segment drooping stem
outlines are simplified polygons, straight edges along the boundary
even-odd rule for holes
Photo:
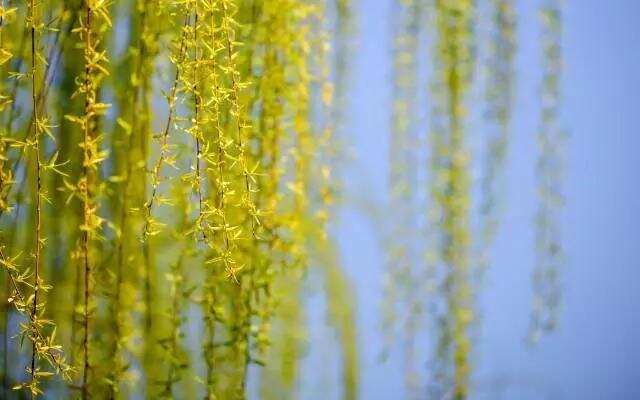
[[[82,259],[84,270],[83,297],[83,337],[82,341],[83,355],[82,382],[81,391],[82,399],[86,400],[88,396],[89,354],[89,309],[91,266],[89,256],[89,250],[92,200],[90,192],[91,178],[89,165],[91,161],[90,145],[91,139],[91,118],[92,108],[95,101],[95,91],[91,78],[93,72],[92,61],[92,28],[93,10],[91,0],[86,0],[85,7],[86,15],[84,36],[85,42],[85,79],[84,86],[85,94],[83,144],[83,161],[82,176],[83,184],[82,188],[83,216],[83,229],[81,241],[82,253]]]
[[[135,23],[142,26],[132,31],[129,41],[131,52],[130,68],[136,78],[131,80],[126,87],[122,104],[130,107],[129,123],[122,119],[120,121],[125,137],[123,141],[125,145],[124,149],[122,179],[122,187],[119,200],[119,212],[118,221],[119,233],[116,237],[116,262],[114,292],[111,316],[111,321],[113,332],[112,348],[109,356],[113,362],[108,375],[109,389],[109,398],[114,399],[120,390],[122,377],[127,373],[129,366],[125,359],[124,349],[126,345],[127,324],[125,322],[127,318],[126,299],[123,293],[126,277],[127,265],[131,257],[128,246],[132,238],[130,225],[134,223],[130,217],[131,209],[139,207],[141,200],[135,194],[133,182],[134,178],[136,147],[136,139],[144,136],[146,131],[140,122],[146,115],[141,115],[140,106],[145,94],[141,93],[140,82],[145,76],[142,70],[147,57],[147,50],[144,42],[148,24],[146,7],[144,7]],[[134,16],[140,3],[133,2],[131,12]]]
[[[82,375],[80,388],[82,400],[89,398],[89,377],[91,365],[90,343],[91,331],[93,263],[91,256],[91,244],[101,227],[103,221],[98,215],[98,204],[96,200],[96,192],[99,188],[98,183],[98,168],[106,156],[105,152],[100,151],[101,135],[97,133],[97,117],[104,114],[110,105],[96,101],[100,79],[109,73],[104,65],[107,60],[105,51],[99,51],[95,48],[100,45],[104,26],[112,24],[109,18],[108,3],[102,0],[84,0],[84,17],[78,30],[83,40],[84,78],[80,81],[77,92],[84,96],[84,108],[82,117],[66,116],[66,118],[78,124],[82,129],[82,138],[80,146],[83,150],[80,180],[73,191],[83,204],[79,257],[83,272],[82,293],[83,311],[82,326],[83,330],[82,345],[83,356],[82,365]]]
[[[253,201],[253,194],[256,189],[252,184],[252,178],[255,171],[250,171],[247,162],[247,145],[245,135],[246,124],[244,113],[245,112],[241,106],[239,93],[242,82],[240,82],[240,73],[235,61],[237,56],[234,44],[234,32],[233,28],[235,24],[233,16],[233,6],[229,0],[221,0],[222,12],[221,28],[227,57],[225,68],[228,72],[229,77],[231,81],[231,115],[235,120],[235,124],[237,153],[237,161],[239,165],[244,182],[243,192],[241,200],[243,206],[251,223],[251,230],[252,238],[256,239],[256,229],[258,222],[258,212]],[[237,281],[234,270],[229,271],[230,277]]]
[[[215,208],[218,219],[214,225],[218,227],[222,241],[221,252],[225,263],[233,262],[231,255],[231,245],[229,236],[226,210],[227,206],[227,187],[229,183],[227,175],[227,161],[228,155],[225,144],[224,132],[221,121],[220,104],[220,99],[217,97],[220,89],[219,67],[215,50],[220,46],[218,37],[216,16],[215,9],[205,9],[208,14],[208,24],[205,25],[209,42],[207,47],[210,49],[208,58],[209,64],[208,74],[210,78],[212,87],[209,113],[212,127],[215,134],[214,144],[216,153],[206,158],[217,173],[215,180],[217,190]],[[207,334],[205,346],[205,353],[207,369],[207,395],[211,397],[215,396],[216,378],[215,348],[216,328],[217,321],[220,317],[217,312],[218,293],[216,289],[217,283],[216,265],[211,265],[212,271],[209,275],[209,281],[206,286],[207,292],[205,297],[207,302],[205,310],[206,314]],[[202,212],[202,201],[199,206]],[[200,179],[196,175],[196,180]]]
[[[38,99],[36,83],[37,79],[37,62],[38,58],[36,51],[38,45],[37,40],[37,33],[36,6],[34,0],[30,0],[29,7],[30,30],[31,42],[31,68],[32,88],[31,95],[33,111],[35,122],[32,126],[32,137],[35,155],[36,184],[35,197],[35,227],[36,229],[35,238],[34,290],[31,314],[31,319],[36,321],[38,309],[38,298],[40,283],[41,241],[41,214],[42,210],[41,206],[42,188],[41,176],[42,168],[40,156],[40,143]],[[32,345],[31,368],[31,376],[32,386],[31,395],[33,399],[36,395],[35,387],[36,381],[36,358],[37,354],[36,341],[33,340]]]
[[[199,19],[200,11],[198,5],[198,0],[194,1],[194,24],[193,28],[194,34],[194,50],[193,83],[194,119],[195,155],[194,163],[195,165],[195,186],[198,202],[198,220],[197,229],[201,231],[203,235],[206,235],[203,229],[203,220],[204,216],[202,183],[201,162],[202,155],[201,151],[202,141],[201,117],[202,97],[200,90],[200,81],[199,72],[201,61],[201,47],[199,41]],[[215,62],[212,67],[215,68]]]
[[[156,223],[153,217],[153,208],[158,199],[158,191],[162,177],[162,168],[166,163],[169,156],[169,138],[175,118],[177,101],[176,97],[181,79],[181,75],[182,65],[185,59],[187,50],[186,45],[186,29],[190,22],[190,15],[186,11],[180,37],[178,56],[175,62],[176,68],[174,76],[169,93],[167,97],[168,107],[168,115],[162,131],[160,146],[160,154],[151,171],[151,195],[144,205],[145,211],[145,218],[142,236],[144,241],[148,240],[149,236],[159,233],[156,227]]]

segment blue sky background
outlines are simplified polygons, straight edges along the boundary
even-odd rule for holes
[[[640,42],[639,38],[640,2],[632,0],[585,0],[565,2],[563,47],[565,56],[564,93],[564,123],[570,135],[567,148],[566,205],[562,225],[567,263],[562,271],[563,301],[559,330],[531,349],[524,341],[529,321],[533,259],[533,217],[535,209],[535,140],[537,121],[539,69],[537,1],[518,1],[519,24],[517,70],[518,85],[513,137],[510,150],[506,197],[502,222],[493,251],[493,264],[481,301],[484,318],[475,364],[473,399],[640,399],[640,274],[638,258],[640,252],[638,172],[640,168],[640,149],[638,97],[640,93]],[[361,356],[361,398],[369,400],[404,398],[401,369],[394,357],[384,365],[377,360],[382,346],[379,317],[385,254],[367,213],[348,198],[355,193],[383,206],[387,191],[389,119],[391,81],[390,20],[391,2],[387,0],[361,0],[358,9],[358,31],[354,55],[347,138],[355,156],[344,171],[348,199],[338,214],[337,234],[345,268],[352,281],[358,304],[358,325]],[[340,391],[334,387],[327,392],[326,381],[314,378],[303,384],[303,398],[332,398]],[[315,354],[307,364],[307,373],[316,377],[332,363],[328,354]],[[322,301],[311,289],[310,318],[319,318]],[[319,334],[311,337],[311,341],[329,340]]]

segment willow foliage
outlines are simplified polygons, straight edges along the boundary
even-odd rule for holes
[[[97,399],[152,398],[242,399],[254,394],[273,399],[300,398],[301,364],[310,337],[305,302],[305,278],[315,276],[322,280],[329,324],[334,331],[341,362],[338,372],[344,400],[359,397],[359,354],[355,300],[332,233],[340,187],[341,146],[346,140],[352,43],[356,8],[349,0],[4,0],[0,2],[0,259],[3,287],[3,398],[37,397]],[[470,0],[400,0],[393,10],[393,102],[391,122],[388,229],[383,321],[386,351],[402,345],[405,381],[409,396],[466,399],[473,390],[473,329],[480,316],[476,301],[500,219],[501,187],[508,154],[515,83],[516,1],[502,0],[481,3]],[[534,340],[556,326],[560,295],[559,274],[562,258],[559,218],[562,202],[563,135],[559,127],[562,17],[558,2],[546,0],[542,6],[542,77],[538,172],[537,254],[531,334]],[[485,67],[486,132],[471,131],[477,65]],[[489,11],[489,55],[479,58],[479,24],[484,4]],[[485,151],[477,201],[472,145],[479,136]],[[425,353],[421,331],[427,330],[433,343]]]
[[[13,397],[23,388],[34,397],[41,395],[84,398],[246,398],[252,371],[273,371],[255,375],[267,386],[278,382],[293,395],[305,324],[301,302],[305,272],[311,266],[327,264],[327,294],[336,305],[331,310],[344,352],[345,398],[356,398],[357,360],[352,307],[348,287],[327,234],[332,198],[334,109],[332,80],[340,69],[332,45],[343,48],[344,31],[338,39],[329,29],[330,21],[343,19],[351,7],[346,2],[300,1],[177,0],[173,1],[46,0],[26,2],[3,1],[0,10],[0,109],[2,126],[0,148],[1,259],[8,307],[3,314],[4,352],[4,397]],[[319,167],[323,172],[319,181],[312,172]],[[18,329],[18,340],[6,339]]]

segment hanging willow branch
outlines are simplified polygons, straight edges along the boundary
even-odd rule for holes
[[[84,96],[84,112],[80,117],[68,115],[67,119],[78,124],[83,130],[82,140],[79,145],[82,150],[82,171],[80,180],[75,187],[68,188],[81,200],[83,207],[83,219],[80,227],[81,239],[79,254],[83,272],[83,308],[82,323],[83,329],[82,348],[83,360],[82,364],[81,395],[83,399],[89,398],[90,370],[91,365],[90,344],[90,320],[94,307],[92,298],[93,262],[91,256],[94,237],[99,237],[103,220],[97,215],[98,205],[95,200],[99,186],[98,177],[99,166],[106,156],[105,152],[100,149],[102,135],[97,132],[97,117],[103,115],[110,105],[98,102],[97,98],[100,81],[108,72],[104,66],[107,61],[106,52],[98,50],[102,41],[103,25],[110,26],[107,1],[102,0],[85,0],[84,13],[80,20],[80,27],[75,29],[83,40],[84,76],[80,82],[76,94]]]
[[[345,105],[336,105],[334,97],[335,84],[331,77],[332,67],[331,63],[332,45],[329,23],[329,9],[319,0],[315,6],[315,18],[316,30],[314,43],[318,81],[316,85],[320,107],[315,145],[317,153],[313,170],[319,170],[319,176],[312,180],[312,186],[317,187],[317,210],[313,216],[317,223],[312,223],[317,229],[311,231],[312,258],[319,267],[324,279],[325,294],[328,302],[328,319],[336,333],[340,347],[342,400],[353,400],[358,397],[359,379],[359,355],[355,322],[356,305],[354,300],[349,294],[352,288],[343,268],[339,261],[339,254],[330,236],[329,227],[334,218],[335,184],[333,174],[337,168],[336,161],[338,151],[335,147],[334,135],[340,120],[335,117],[335,108]],[[338,24],[347,24],[350,22],[339,19],[349,19],[350,3],[345,1],[338,5]],[[347,36],[337,40],[348,40]]]
[[[418,92],[419,84],[419,58],[420,38],[424,17],[422,1],[401,1],[395,5],[393,56],[394,95],[391,121],[392,131],[389,152],[390,171],[389,175],[390,211],[394,215],[388,220],[393,225],[389,227],[390,237],[387,241],[387,263],[385,275],[385,292],[383,302],[383,327],[386,337],[385,357],[396,343],[402,342],[405,385],[411,396],[416,396],[418,391],[418,374],[415,369],[416,337],[421,311],[420,288],[421,284],[417,275],[420,265],[416,256],[418,231],[416,202],[417,198],[419,151],[418,121],[419,117]]]
[[[484,164],[484,174],[481,181],[482,195],[480,210],[481,224],[480,228],[479,273],[482,282],[482,277],[489,264],[489,251],[499,225],[500,203],[500,193],[503,186],[503,175],[506,164],[511,133],[512,106],[514,95],[514,60],[516,48],[516,23],[515,12],[512,0],[496,0],[492,2],[493,22],[493,28],[486,86],[487,118],[490,124],[491,133],[486,140],[487,146]]]
[[[439,78],[442,82],[444,103],[442,109],[446,114],[446,124],[439,141],[442,147],[434,148],[441,161],[441,171],[436,171],[436,179],[442,179],[441,192],[437,192],[434,199],[442,213],[440,252],[439,256],[446,268],[442,292],[445,297],[446,311],[441,318],[441,329],[437,355],[447,366],[450,359],[453,364],[452,380],[444,379],[444,391],[451,391],[454,399],[463,399],[467,397],[469,385],[471,344],[468,330],[473,318],[472,297],[468,257],[470,240],[469,223],[470,197],[469,155],[466,149],[465,108],[465,96],[470,85],[473,62],[472,46],[473,42],[472,19],[474,15],[474,5],[472,1],[437,0],[436,4],[437,44],[436,56]]]
[[[530,331],[530,339],[536,343],[543,334],[554,330],[557,324],[560,295],[560,284],[559,269],[562,263],[562,250],[559,219],[563,202],[563,195],[561,178],[564,165],[564,133],[560,126],[561,77],[562,73],[562,12],[559,1],[549,0],[544,3],[541,12],[542,29],[543,71],[541,93],[541,118],[539,132],[537,139],[539,152],[537,167],[538,193],[538,208],[536,218],[536,263],[533,276],[533,312]]]
[[[34,287],[33,302],[30,319],[35,320],[37,316],[39,287],[41,286],[40,270],[41,259],[42,205],[42,165],[40,156],[41,126],[37,103],[37,89],[36,85],[38,68],[38,55],[36,51],[38,44],[38,40],[36,31],[38,30],[37,12],[35,4],[33,0],[29,4],[29,19],[31,42],[31,63],[32,99],[33,115],[36,122],[33,124],[32,135],[33,147],[35,154],[36,186],[35,195],[36,199],[35,204],[35,246]],[[30,372],[31,376],[31,389],[32,397],[38,394],[36,372],[36,342],[33,341]]]

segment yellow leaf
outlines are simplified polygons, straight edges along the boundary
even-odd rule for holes
[[[0,66],[4,65],[7,62],[12,58],[12,54],[6,50],[1,48],[0,49]]]

